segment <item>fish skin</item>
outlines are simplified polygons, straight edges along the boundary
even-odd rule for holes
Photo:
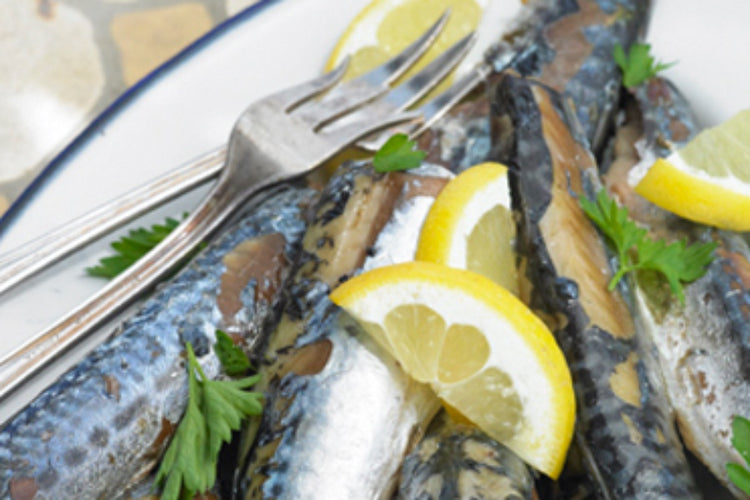
[[[347,315],[327,298],[331,288],[357,271],[412,259],[420,227],[434,198],[450,174],[442,168],[426,167],[407,173],[376,174],[362,165],[341,166],[321,197],[316,216],[304,239],[307,261],[299,269],[289,289],[290,298],[282,320],[272,337],[266,355],[269,363],[261,367],[267,408],[259,425],[247,430],[247,466],[238,479],[242,498],[390,498],[402,459],[439,408],[439,401],[427,386],[416,382]]]
[[[612,49],[617,42],[627,48],[642,35],[650,7],[650,2],[641,0],[609,1],[571,1],[531,0],[521,11],[508,32],[487,54],[485,60],[498,72],[509,69],[517,73],[532,76],[563,91],[567,97],[579,104],[579,117],[587,126],[587,138],[599,145],[603,144],[605,133],[609,130],[619,100],[621,74],[612,57]],[[458,172],[493,158],[490,118],[491,90],[503,76],[495,74],[419,138],[419,148],[428,152],[426,159]],[[415,467],[402,469],[402,484],[409,484],[409,491],[415,491],[426,478],[415,475]],[[447,460],[440,463],[447,481],[460,466]],[[450,423],[444,423],[443,435],[446,440],[445,447],[450,446]],[[573,50],[564,50],[577,38],[590,43],[573,43]],[[496,444],[489,437],[482,435],[488,447]],[[457,428],[455,440],[464,432]],[[569,66],[576,71],[566,71]]]
[[[685,306],[671,294],[663,292],[659,284],[643,275],[629,278],[635,302],[651,339],[682,436],[687,446],[736,497],[747,497],[729,483],[725,468],[728,462],[745,463],[731,444],[731,422],[735,415],[750,416],[750,386],[747,343],[750,320],[748,305],[750,301],[750,251],[744,239],[738,234],[717,230],[680,218],[657,207],[635,193],[627,180],[629,172],[644,162],[649,165],[658,157],[665,157],[688,142],[700,129],[687,101],[673,84],[664,78],[653,78],[632,91],[640,116],[631,117],[621,128],[618,135],[626,134],[629,126],[640,130],[629,137],[630,152],[622,145],[605,177],[609,189],[629,210],[631,217],[649,229],[651,236],[671,241],[685,239],[691,242],[715,242],[719,245],[705,275],[684,287]]]
[[[631,314],[619,291],[608,292],[607,286],[611,273],[604,243],[591,223],[581,211],[576,196],[584,194],[591,198],[599,185],[595,162],[587,149],[585,136],[577,127],[575,118],[560,95],[544,85],[508,75],[497,87],[493,107],[500,157],[509,167],[513,207],[519,219],[517,244],[528,283],[521,288],[529,303],[549,324],[566,356],[573,378],[577,404],[577,431],[590,474],[598,480],[600,498],[698,498],[695,486],[671,421],[669,407],[660,391],[662,382],[657,375],[647,370],[644,361],[648,356],[638,338]]]
[[[170,282],[164,285],[119,328],[116,335],[91,353],[0,429],[0,498],[25,498],[19,488],[36,493],[35,499],[83,499],[114,498],[151,469],[174,431],[186,405],[187,375],[184,365],[184,344],[190,340],[207,376],[214,378],[220,374],[220,365],[211,348],[216,328],[223,328],[240,336],[250,347],[267,323],[279,314],[280,285],[272,292],[264,274],[260,285],[255,278],[237,292],[242,308],[231,317],[225,317],[216,304],[228,269],[223,261],[238,246],[281,236],[283,258],[273,260],[282,281],[299,251],[299,241],[304,231],[306,210],[317,192],[308,188],[288,187],[274,194],[202,252]]]
[[[653,208],[660,220],[669,222],[683,233],[692,232],[696,241],[715,241],[720,245],[716,260],[709,269],[713,276],[712,283],[722,297],[737,347],[742,354],[743,364],[739,367],[745,378],[750,377],[750,279],[749,275],[750,256],[747,237],[730,231],[712,230],[706,226],[684,220],[665,211]],[[676,86],[666,78],[653,78],[633,91],[641,113],[646,144],[640,151],[648,161],[657,157],[665,157],[686,144],[702,129],[689,104]]]
[[[510,450],[487,436],[477,428],[455,423],[443,411],[431,424],[426,434],[415,449],[404,460],[401,473],[402,477],[396,498],[400,500],[415,499],[425,500],[484,499],[498,499],[531,500],[534,488],[533,478],[526,465]]]
[[[419,136],[416,147],[428,153],[424,160],[433,164],[440,165],[456,173],[463,171],[473,166],[487,161],[491,156],[490,125],[489,116],[490,112],[487,85],[483,82],[474,93],[452,109],[429,129]]]
[[[661,157],[667,156],[674,150],[685,145],[700,131],[701,127],[688,102],[672,82],[662,77],[652,77],[646,82],[631,91],[638,105],[643,123],[644,137],[653,153]]]
[[[487,139],[482,137],[478,134],[476,134],[476,142],[478,145],[478,150],[483,151],[485,147],[486,149]],[[476,162],[472,161],[464,166],[468,166]],[[463,158],[472,158],[472,156],[471,155],[467,155]],[[485,124],[483,124],[481,128],[485,129],[485,127],[486,122],[485,120]],[[602,4],[604,5],[608,2],[598,2]],[[489,128],[487,127],[486,127],[487,130]],[[479,156],[478,154],[477,157]]]
[[[488,50],[484,60],[498,73],[507,70],[538,80],[562,92],[575,103],[578,119],[583,124],[586,136],[594,152],[599,153],[604,146],[619,107],[621,74],[612,56],[614,45],[619,43],[626,49],[641,38],[647,24],[651,5],[651,0],[530,0],[522,9],[500,41]],[[428,152],[427,161],[445,166],[456,173],[491,158],[490,91],[495,85],[492,81],[496,76],[490,76],[490,81],[483,84],[449,112],[418,139],[419,148]]]
[[[615,45],[619,43],[627,51],[632,44],[642,38],[648,21],[651,4],[650,0],[565,0],[552,3],[546,2],[530,3],[529,8],[534,12],[529,14],[531,21],[544,27],[540,30],[530,30],[534,35],[533,41],[523,40],[526,50],[520,50],[509,66],[521,76],[532,77],[561,93],[574,103],[576,115],[593,152],[598,153],[605,143],[618,108],[621,77],[620,71],[612,56]],[[488,55],[488,59],[500,71],[504,69],[505,59],[501,56],[509,49],[499,44],[497,51]]]

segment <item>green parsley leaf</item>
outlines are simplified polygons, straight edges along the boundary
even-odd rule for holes
[[[155,479],[155,483],[159,484],[166,479],[161,499],[178,499],[182,487],[193,496],[196,492],[208,489],[213,484],[206,484],[204,463],[209,460],[207,441],[207,424],[201,410],[203,392],[199,387],[199,383],[196,378],[193,363],[194,355],[191,347],[188,342],[189,363],[188,392],[188,401],[186,411],[170,444],[165,454]]]
[[[584,197],[580,197],[580,203],[584,211],[602,230],[614,244],[621,262],[627,262],[627,252],[646,236],[647,230],[637,226],[629,220],[627,209],[619,206],[607,196],[606,190],[601,189],[597,195],[596,202],[590,200]]]
[[[746,463],[750,465],[750,420],[740,416],[735,416],[732,425],[732,445],[740,454]]]
[[[731,482],[746,494],[750,495],[750,471],[735,463],[728,463],[726,466],[728,476]]]
[[[593,221],[612,243],[618,255],[619,268],[608,285],[611,291],[623,276],[628,272],[640,269],[652,270],[662,274],[666,279],[672,291],[684,305],[684,293],[681,284],[691,282],[702,276],[713,258],[713,253],[717,243],[694,244],[687,247],[685,240],[667,244],[662,240],[653,240],[647,237],[647,231],[628,218],[628,209],[621,207],[602,189],[597,194],[595,202],[582,196],[579,201],[586,215]]]
[[[381,173],[411,169],[420,166],[422,161],[426,155],[426,152],[419,150],[415,150],[416,143],[410,140],[406,134],[399,133],[394,135],[388,139],[375,154],[373,161],[375,171]]]
[[[732,425],[732,445],[737,450],[748,465],[750,465],[750,420],[740,416],[735,416]],[[732,463],[728,463],[726,467],[729,478],[735,485],[745,493],[750,495],[750,471],[739,464]]]
[[[675,62],[667,63],[656,62],[654,58],[649,54],[651,48],[650,44],[635,43],[631,45],[630,50],[627,56],[622,46],[618,42],[613,49],[613,58],[620,68],[623,74],[623,85],[627,88],[637,87],[651,78],[659,72],[664,70],[676,64]]]
[[[102,258],[97,266],[86,268],[86,272],[91,276],[112,279],[118,275],[147,253],[159,243],[175,228],[179,225],[179,221],[168,217],[163,225],[153,225],[150,229],[140,228],[129,231],[128,235],[112,243],[111,247],[115,250],[116,255]]]
[[[221,330],[216,330],[216,342],[214,345],[214,350],[225,372],[231,376],[236,376],[244,374],[251,368],[250,362],[241,347],[235,344],[230,336]]]
[[[164,456],[156,476],[155,483],[163,485],[161,499],[178,500],[182,491],[184,497],[192,498],[197,493],[206,491],[213,486],[216,478],[216,466],[220,449],[223,443],[230,441],[232,431],[239,429],[243,420],[248,416],[262,414],[261,394],[245,391],[259,380],[259,375],[238,380],[211,380],[207,378],[196,358],[190,342],[186,344],[188,364],[188,401],[186,411]]]
[[[237,381],[213,380],[205,380],[206,389],[204,403],[206,420],[212,422],[208,435],[209,441],[209,454],[217,457],[223,442],[229,442],[231,438],[231,432],[238,429],[246,416],[251,415],[259,415],[263,411],[259,393],[250,393],[243,390],[258,382],[260,374]]]

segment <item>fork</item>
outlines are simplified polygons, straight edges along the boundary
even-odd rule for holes
[[[204,183],[217,177],[225,163],[226,147],[219,147],[117,198],[112,200],[69,222],[39,237],[0,255],[0,295],[75,251],[135,218]],[[465,75],[449,90],[418,108],[422,122],[398,126],[392,130],[416,136],[422,132],[488,75],[489,67],[480,64]],[[413,88],[423,88],[423,82],[416,81],[400,90],[395,89],[382,98],[371,103],[362,110],[372,115],[385,116],[412,104],[422,95],[414,92]],[[420,75],[436,81],[451,71],[473,43],[473,38],[469,35],[457,43],[432,62]],[[360,149],[374,153],[391,134],[383,133],[373,137],[361,139],[355,144]],[[364,115],[363,111],[357,110],[352,115]]]
[[[338,84],[346,69],[347,60],[327,74],[254,102],[241,114],[230,135],[225,164],[217,183],[198,208],[157,246],[83,305],[0,360],[0,400],[4,399],[34,374],[124,308],[136,297],[173,269],[197,244],[209,235],[240,206],[254,195],[281,182],[291,181],[312,172],[326,160],[358,140],[391,126],[407,123],[419,128],[420,112],[405,110],[442,80],[461,59],[472,42],[471,35],[460,41],[406,82],[389,91],[390,87],[432,44],[447,21],[447,11],[431,28],[402,52],[381,66],[349,82]],[[438,115],[454,103],[457,90],[453,87],[432,101],[431,113]]]

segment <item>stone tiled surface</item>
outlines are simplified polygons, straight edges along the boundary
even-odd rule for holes
[[[58,152],[102,110],[132,85],[217,24],[247,7],[258,0],[1,0],[0,5],[0,214],[4,211],[47,162]]]

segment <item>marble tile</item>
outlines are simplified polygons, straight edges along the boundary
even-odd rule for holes
[[[0,215],[51,159],[57,154],[93,119],[132,85],[226,18],[253,4],[258,0],[0,0]]]
[[[125,83],[131,86],[159,65],[173,56],[212,27],[212,21],[206,8],[201,3],[186,3],[182,4],[122,14],[114,18],[111,24],[111,34],[121,54],[121,62]]]
[[[237,13],[254,4],[258,0],[226,0],[226,9],[230,17],[231,16]]]
[[[48,157],[51,152],[68,138],[70,131],[82,128],[100,95],[104,84],[104,75],[91,23],[79,10],[67,5],[56,5],[52,8],[41,8],[33,2],[6,1],[0,3],[0,104],[0,157],[0,182],[8,182],[27,174]]]

